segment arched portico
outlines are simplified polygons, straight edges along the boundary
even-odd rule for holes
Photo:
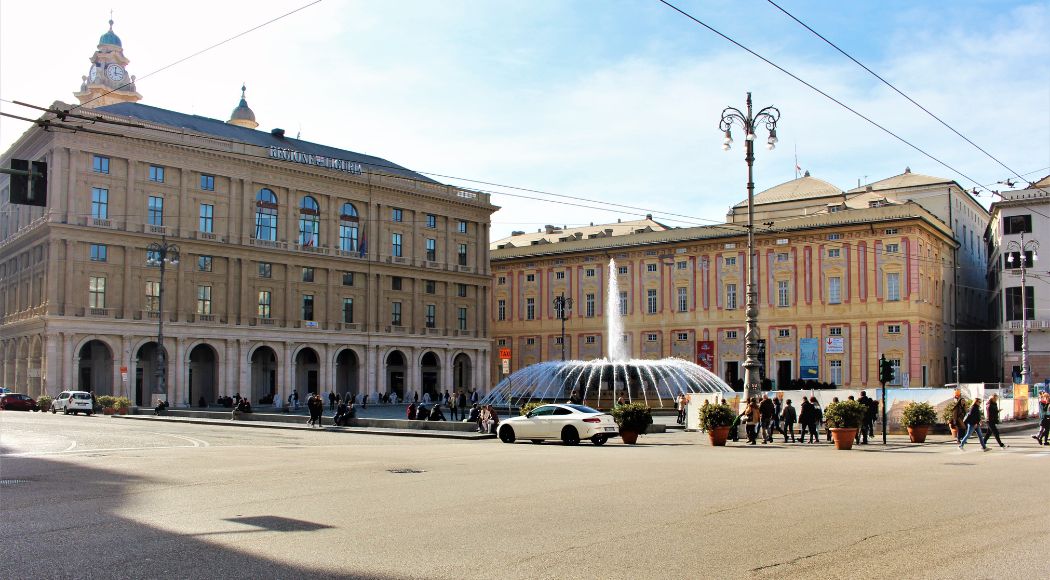
[[[335,359],[335,391],[343,397],[347,394],[356,395],[360,392],[360,364],[358,355],[352,348],[344,348],[337,355]]]
[[[77,390],[92,391],[97,395],[113,395],[113,351],[104,341],[93,339],[86,342],[78,351],[77,372]]]
[[[467,392],[474,388],[473,381],[473,365],[469,355],[465,353],[458,353],[453,360],[453,388],[455,392]]]
[[[441,383],[440,378],[441,364],[438,355],[431,351],[427,351],[421,356],[419,365],[421,394],[430,393],[432,400],[439,400],[441,392]]]
[[[253,404],[258,404],[258,401],[276,396],[278,389],[278,359],[274,349],[266,345],[257,347],[251,354],[250,361],[251,368],[249,389],[251,393],[240,393],[244,395],[248,395]]]
[[[404,399],[406,394],[405,389],[406,358],[402,352],[398,350],[393,350],[387,355],[385,360],[387,393],[396,393],[399,399]]]
[[[321,394],[319,391],[319,380],[320,370],[319,357],[317,351],[310,347],[302,347],[295,355],[294,379],[295,389],[300,392],[301,398],[304,393],[316,393]]]
[[[189,354],[187,362],[187,399],[190,405],[198,406],[201,399],[207,404],[215,403],[217,399],[218,387],[218,354],[215,348],[205,342],[193,347]]]
[[[147,341],[138,348],[135,355],[134,404],[141,406],[154,406],[159,398],[167,401],[167,393],[161,390],[157,375],[157,367],[158,345],[156,341]]]

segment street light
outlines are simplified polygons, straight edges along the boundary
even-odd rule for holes
[[[754,210],[753,205],[754,189],[753,174],[755,129],[764,125],[768,131],[767,148],[773,150],[777,142],[776,125],[780,117],[780,111],[772,106],[764,108],[753,115],[751,93],[747,92],[746,113],[730,106],[723,110],[719,127],[724,133],[723,150],[729,151],[733,142],[731,131],[733,125],[738,125],[745,130],[745,160],[748,170],[747,193],[747,240],[746,309],[745,360],[744,364],[745,400],[758,395],[761,387],[757,374],[758,363],[756,359],[758,335],[757,321],[758,313],[754,275]]]
[[[1020,235],[1020,242],[1014,241],[1009,241],[1004,248],[1007,253],[1006,263],[1012,266],[1014,261],[1012,252],[1017,252],[1019,256],[1018,260],[1021,272],[1021,304],[1022,322],[1021,335],[1022,339],[1021,348],[1021,384],[1029,385],[1030,371],[1028,361],[1028,339],[1026,293],[1026,271],[1029,264],[1025,253],[1031,252],[1033,262],[1038,260],[1038,253],[1039,243],[1036,239],[1025,242],[1023,231]]]
[[[157,391],[166,395],[167,391],[166,384],[166,352],[163,345],[163,327],[164,313],[163,306],[165,265],[169,263],[176,267],[179,261],[179,249],[176,245],[167,243],[162,237],[162,243],[152,242],[147,246],[147,266],[155,267],[160,266],[160,277],[158,293],[158,325],[155,373],[156,377]]]
[[[573,299],[570,297],[565,297],[564,293],[553,299],[553,305],[558,317],[561,321],[561,360],[565,361],[565,331],[566,311],[571,309],[573,305]]]

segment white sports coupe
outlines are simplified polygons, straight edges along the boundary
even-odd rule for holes
[[[508,418],[499,423],[498,436],[505,443],[512,443],[517,439],[523,439],[538,443],[548,439],[560,439],[565,445],[576,445],[583,439],[588,439],[596,445],[602,445],[612,436],[618,434],[619,430],[612,416],[584,405],[572,404],[547,404],[534,409],[526,415]]]

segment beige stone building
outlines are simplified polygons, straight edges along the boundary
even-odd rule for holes
[[[48,162],[48,204],[44,208],[10,205],[7,176],[0,177],[0,356],[4,385],[36,395],[74,387],[130,396],[137,404],[150,404],[160,396],[180,406],[240,392],[256,401],[272,396],[284,401],[291,392],[405,393],[486,387],[490,364],[489,301],[489,220],[494,208],[487,194],[444,185],[380,158],[290,138],[279,129],[260,131],[242,89],[241,102],[227,122],[146,106],[128,80],[128,60],[111,24],[92,59],[92,69],[76,95],[83,106],[74,111],[95,121],[46,114],[0,158],[5,167],[13,157]],[[168,362],[163,391],[154,370],[160,320]],[[179,261],[157,268],[159,255],[146,250],[152,242],[177,246]],[[87,130],[43,130],[42,124],[60,127],[87,126]]]
[[[878,357],[884,353],[897,367],[896,383],[912,386],[939,385],[946,381],[952,325],[948,290],[953,278],[952,257],[957,247],[950,228],[918,203],[863,195],[843,199],[840,192],[835,210],[797,212],[757,231],[756,283],[758,287],[759,329],[765,349],[764,374],[779,385],[805,378],[857,388],[878,386]],[[741,225],[730,224],[593,237],[573,237],[550,243],[515,244],[515,237],[493,242],[492,333],[496,348],[511,349],[512,371],[536,362],[560,358],[562,349],[561,323],[553,301],[562,294],[574,300],[564,337],[567,358],[590,359],[607,355],[606,312],[618,308],[624,319],[624,337],[629,355],[638,358],[678,357],[698,362],[730,382],[743,378],[746,233]],[[778,187],[798,194],[823,185],[806,176]],[[616,277],[619,295],[610,301],[606,294],[610,276]],[[492,381],[501,374],[493,366]]]

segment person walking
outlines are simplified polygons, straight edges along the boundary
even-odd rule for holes
[[[980,427],[981,419],[981,399],[975,398],[964,418],[964,422],[966,426],[966,432],[959,444],[959,449],[963,450],[966,443],[970,435],[975,432],[981,445],[983,451],[988,451],[986,440]]]
[[[1050,392],[1044,391],[1040,394],[1038,406],[1040,423],[1040,430],[1034,437],[1039,445],[1050,445],[1050,418]]]
[[[864,407],[864,415],[861,426],[856,435],[855,444],[868,444],[868,437],[870,424],[874,419],[870,403],[871,399],[867,396],[866,391],[861,391],[860,396],[857,402],[861,403]]]
[[[781,425],[780,420],[782,412],[782,398],[775,394],[771,398],[774,405],[774,412],[772,418],[772,430],[786,436],[786,434]],[[772,432],[770,435],[770,440],[772,443]]]
[[[324,403],[320,396],[315,392],[308,398],[307,405],[310,415],[309,425],[318,427],[322,427],[322,415],[324,408]]]
[[[773,441],[771,425],[775,412],[775,405],[767,394],[763,394],[761,402],[758,408],[761,424],[763,444],[770,443]]]
[[[952,424],[956,429],[956,434],[957,442],[961,443],[963,434],[965,430],[965,418],[967,414],[967,410],[963,403],[962,390],[956,389],[954,397],[955,403],[952,414]]]
[[[824,429],[826,436],[826,442],[832,442],[831,430],[830,426],[824,421]],[[820,407],[816,407],[818,415],[818,420],[823,422],[823,413]],[[840,402],[838,397],[833,397],[832,403],[836,403]],[[814,403],[816,403],[814,396]]]
[[[783,428],[784,442],[788,443],[789,436],[792,443],[795,443],[794,425],[797,419],[796,410],[792,405],[792,401],[787,399],[781,413],[781,418],[783,422]]]
[[[457,398],[454,394],[446,397],[446,403],[449,408],[449,420],[453,421],[457,421]]]
[[[986,414],[989,433],[985,439],[986,443],[991,436],[994,436],[1001,449],[1008,447],[1001,440],[997,425],[999,421],[1000,410],[998,404],[998,394],[992,394],[989,399],[986,405]]]
[[[457,408],[460,414],[459,419],[461,420],[466,418],[466,413],[468,409],[467,402],[467,397],[465,392],[461,389],[458,395],[457,404]]]
[[[757,399],[753,396],[748,402],[745,408],[746,433],[749,445],[754,445],[757,443],[758,427],[761,418]]]
[[[800,435],[798,443],[806,443],[807,431],[810,431],[813,420],[813,406],[804,395],[799,408],[798,416],[800,425]],[[815,425],[812,426],[811,436],[815,436],[816,432]]]

